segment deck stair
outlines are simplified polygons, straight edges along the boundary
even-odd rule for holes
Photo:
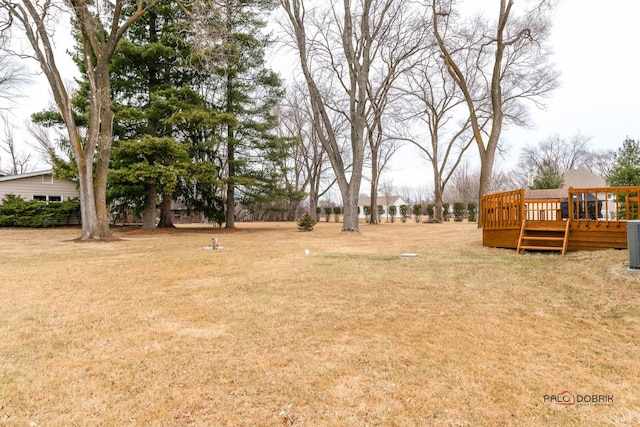
[[[530,221],[524,220],[521,227],[516,253],[519,254],[522,250],[543,251],[559,251],[563,256],[567,252],[569,229],[569,221],[547,221],[542,225],[535,221]]]

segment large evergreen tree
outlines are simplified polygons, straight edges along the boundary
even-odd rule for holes
[[[117,194],[117,189],[126,190],[121,179],[132,178],[131,184],[134,188],[145,182],[143,228],[154,228],[159,194],[161,202],[159,226],[171,226],[171,201],[182,200],[190,211],[204,213],[207,218],[219,222],[225,208],[221,202],[221,155],[216,131],[225,123],[235,123],[231,115],[221,113],[207,103],[196,91],[208,77],[202,70],[188,40],[192,33],[191,14],[167,2],[158,6],[142,21],[132,29],[127,39],[122,41],[112,64],[113,85],[118,103],[116,118],[116,133],[125,143],[123,156],[119,156],[119,167],[132,169],[114,174],[114,178],[120,185],[114,187],[112,193]],[[136,164],[132,155],[136,142],[142,152],[148,153],[152,143],[155,150],[166,149],[165,153],[154,151],[154,156],[140,155]],[[140,179],[139,168],[157,171],[172,170],[175,181],[167,180],[167,174],[148,173],[145,180]],[[182,162],[182,151],[168,142],[166,137],[183,144],[192,162]],[[153,166],[148,163],[151,158],[155,162]]]
[[[167,2],[158,5],[132,27],[126,38],[121,41],[111,63],[112,85],[116,107],[114,135],[116,139],[114,156],[116,171],[111,173],[110,199],[121,205],[132,204],[137,211],[143,205],[143,228],[151,229],[156,227],[158,200],[162,200],[160,220],[160,226],[171,226],[171,202],[178,177],[184,174],[175,168],[184,162],[177,162],[173,155],[183,154],[179,147],[167,139],[173,137],[173,129],[165,123],[168,115],[157,112],[153,105],[157,92],[188,84],[195,74],[184,65],[189,54],[188,47],[178,33],[187,27],[186,17],[181,9],[173,7]],[[167,175],[159,171],[173,170],[173,179],[167,181]],[[137,191],[142,186],[142,195]],[[135,155],[137,149],[140,155]]]
[[[226,175],[226,228],[235,228],[235,212],[238,199],[251,203],[251,194],[261,193],[259,188],[274,182],[274,168],[265,167],[266,153],[281,145],[273,139],[277,123],[273,108],[282,95],[281,83],[277,75],[266,67],[265,52],[268,40],[263,32],[265,25],[264,18],[275,4],[274,0],[222,0],[214,2],[207,2],[202,9],[195,12],[198,22],[206,23],[207,40],[195,38],[195,44],[201,48],[200,54],[209,61],[210,78],[206,85],[207,100],[219,110],[234,116],[236,122],[228,122],[220,136],[224,139]],[[242,196],[238,197],[238,191],[242,191]]]

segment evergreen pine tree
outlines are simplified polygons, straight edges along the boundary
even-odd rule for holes
[[[640,185],[640,142],[629,138],[626,138],[616,156],[614,166],[609,174],[606,178],[606,181],[609,186],[633,186]]]
[[[299,232],[300,231],[312,231],[314,226],[317,222],[309,213],[305,213],[299,218],[297,222]]]

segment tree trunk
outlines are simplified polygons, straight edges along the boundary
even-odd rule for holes
[[[160,211],[160,220],[157,227],[168,228],[174,227],[172,220],[172,209],[171,211],[172,203],[172,199],[171,194],[164,192],[162,195],[162,199]]]
[[[377,192],[379,175],[378,174],[378,168],[377,157],[372,151],[371,168],[371,178],[370,193],[371,215],[369,220],[369,224],[378,224],[379,222],[377,204]]]
[[[113,134],[113,125],[114,115],[111,105],[111,83],[109,69],[109,62],[102,61],[97,68],[96,72],[98,81],[98,92],[99,104],[100,126],[99,138],[97,146],[97,157],[94,184],[96,212],[98,224],[97,223],[96,237],[102,238],[110,236],[109,223],[109,214],[107,206],[107,179],[109,168],[111,153]]]
[[[444,222],[443,215],[443,194],[441,186],[435,185],[434,196],[435,200],[434,209],[434,217],[433,219],[439,222]]]
[[[157,183],[152,183],[146,187],[144,203],[142,230],[152,230],[156,228],[157,202]]]
[[[226,200],[226,228],[235,228],[235,186],[234,182],[235,170],[235,157],[234,144],[229,137],[228,146],[228,170]]]
[[[342,232],[349,232],[354,231],[359,232],[359,227],[357,206],[359,186],[352,182],[348,187],[346,193],[342,193],[343,201],[343,221]]]
[[[371,224],[378,224],[379,222],[378,216],[377,201],[377,193],[375,185],[372,181],[370,191],[370,217],[368,223]]]
[[[98,222],[97,218],[92,175],[93,171],[92,164],[87,165],[83,158],[78,163],[79,188],[81,215],[81,226],[82,228],[80,240],[86,240],[96,238],[96,231],[98,228]]]

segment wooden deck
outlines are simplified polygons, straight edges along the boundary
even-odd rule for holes
[[[524,189],[486,195],[481,200],[481,216],[484,246],[518,249],[525,219],[527,229],[534,228],[540,229],[539,235],[544,235],[544,230],[566,228],[568,222],[566,250],[572,251],[583,250],[596,250],[614,248],[627,249],[626,221],[639,219],[640,186],[630,187],[568,188],[566,197],[553,199],[526,199]],[[556,246],[551,238],[546,241],[542,239],[536,242],[535,246]],[[528,234],[535,237],[536,233],[533,231]]]

